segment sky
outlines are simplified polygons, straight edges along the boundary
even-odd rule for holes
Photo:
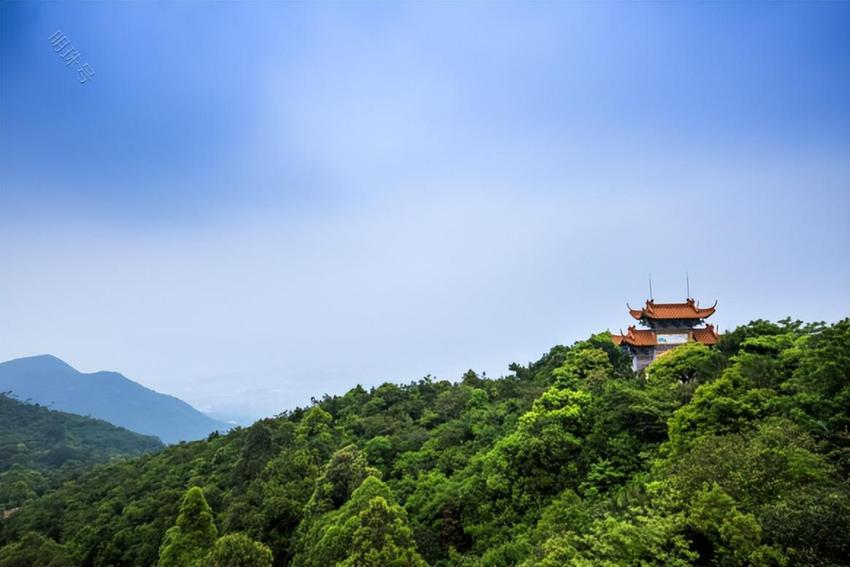
[[[629,325],[626,302],[639,306],[647,298],[650,272],[656,301],[683,301],[687,273],[692,297],[719,308],[712,320],[724,330],[757,318],[835,321],[850,315],[850,3],[121,3],[1,3],[0,13],[0,360],[45,353],[58,356],[82,371],[113,370],[216,415],[249,422],[361,384],[404,383],[429,375],[455,381],[467,369],[504,376],[510,363],[536,360],[551,347]],[[80,58],[68,64],[50,42],[58,30]]]

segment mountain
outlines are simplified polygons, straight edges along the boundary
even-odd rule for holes
[[[481,566],[612,565],[674,566],[701,565],[847,565],[850,548],[850,319],[831,325],[804,325],[788,320],[775,324],[759,320],[725,334],[715,348],[696,343],[679,346],[637,374],[606,332],[570,346],[557,346],[535,363],[510,365],[510,375],[493,380],[468,372],[457,382],[427,378],[406,385],[386,384],[368,390],[359,386],[340,396],[326,396],[310,405],[205,440],[171,446],[154,454],[98,466],[29,502],[0,525],[0,567],[39,564],[82,566],[193,565],[269,565],[269,549],[276,567],[323,567],[329,565]]]
[[[10,392],[19,400],[37,403],[51,408],[104,420],[138,433],[155,436],[167,443],[200,439],[215,431],[227,431],[231,425],[213,419],[177,398],[153,391],[115,372],[81,373],[60,359],[48,354],[8,361],[0,364],[0,392]]]
[[[0,394],[0,509],[12,508],[35,496],[49,487],[55,486],[94,465],[108,461],[115,457],[130,457],[158,451],[164,447],[157,438],[138,434],[103,421],[64,412],[54,411],[42,406],[23,403]]]

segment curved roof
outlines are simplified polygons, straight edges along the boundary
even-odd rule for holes
[[[693,340],[708,345],[713,345],[717,343],[720,337],[720,336],[716,331],[713,325],[709,324],[703,329],[693,329],[692,334]]]
[[[630,326],[626,335],[621,335],[621,344],[625,344],[635,346],[654,346],[657,344],[657,340],[655,332],[650,330],[639,330],[634,328],[634,326]]]
[[[629,309],[631,316],[637,320],[648,319],[660,320],[681,319],[703,319],[709,317],[715,312],[716,302],[713,306],[706,308],[701,308],[694,300],[689,298],[683,303],[655,303],[654,300],[647,300],[644,308],[640,309]]]
[[[641,347],[658,345],[656,332],[652,330],[640,330],[631,325],[625,334],[616,335],[612,334],[612,341],[617,345],[627,345]],[[705,328],[693,329],[688,332],[688,342],[698,342],[707,345],[713,345],[717,343],[719,339],[719,335],[716,331],[713,325],[708,324]]]

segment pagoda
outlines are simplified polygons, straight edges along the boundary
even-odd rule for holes
[[[651,362],[676,347],[689,342],[697,342],[711,346],[718,342],[719,336],[712,324],[705,324],[705,319],[714,314],[717,302],[712,307],[702,308],[693,298],[689,298],[683,303],[655,303],[653,299],[647,300],[643,309],[633,309],[627,304],[631,316],[647,329],[636,329],[635,325],[628,326],[628,333],[612,334],[613,342],[629,352],[633,360],[633,370],[640,371]]]

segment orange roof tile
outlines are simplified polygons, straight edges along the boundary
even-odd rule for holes
[[[617,345],[626,345],[642,347],[645,346],[654,346],[658,345],[656,332],[651,330],[640,330],[631,325],[625,334],[615,335],[612,334],[612,341]],[[719,339],[719,335],[716,331],[713,325],[707,325],[706,328],[693,329],[689,333],[689,341],[695,341],[707,345],[713,345],[717,343]]]
[[[654,331],[648,330],[637,330],[634,326],[630,326],[627,333],[624,335],[613,335],[612,339],[615,344],[625,344],[635,346],[655,346],[657,343],[656,335]]]
[[[693,329],[693,339],[696,341],[706,345],[713,345],[717,343],[720,338],[713,325],[706,325],[706,328],[702,329]]]
[[[632,317],[638,320],[645,319],[702,319],[711,316],[715,311],[716,301],[714,306],[707,308],[700,308],[693,299],[688,299],[683,303],[655,303],[654,300],[647,300],[644,308],[638,310],[629,308],[630,313]]]

